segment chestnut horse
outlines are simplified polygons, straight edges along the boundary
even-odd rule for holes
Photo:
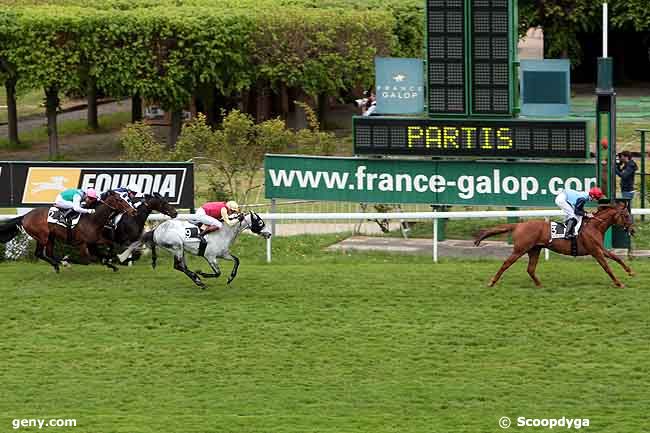
[[[95,213],[81,216],[78,223],[71,232],[71,242],[68,242],[68,229],[57,224],[52,224],[47,222],[49,208],[37,208],[24,215],[0,224],[0,242],[7,242],[15,237],[19,232],[21,226],[37,243],[35,255],[53,266],[56,272],[59,272],[60,261],[54,257],[54,239],[59,239],[79,247],[81,264],[88,264],[91,260],[87,245],[103,241],[102,232],[104,226],[114,214],[125,212],[130,215],[135,214],[135,209],[117,193],[112,193],[96,207]]]
[[[535,220],[514,224],[506,224],[482,230],[475,236],[474,244],[478,247],[482,240],[491,236],[511,232],[513,243],[513,251],[489,283],[490,287],[494,286],[506,270],[522,256],[527,253],[529,254],[528,273],[538,288],[542,285],[535,272],[541,249],[546,248],[561,254],[571,255],[571,241],[566,239],[550,239],[550,222]],[[577,240],[577,256],[592,255],[611,278],[616,286],[623,288],[624,286],[616,277],[611,270],[606,259],[611,259],[619,263],[630,276],[634,275],[632,269],[619,257],[604,247],[603,242],[604,233],[611,225],[620,225],[630,234],[634,233],[632,218],[624,203],[599,206],[597,211],[593,215],[584,217],[582,227]]]

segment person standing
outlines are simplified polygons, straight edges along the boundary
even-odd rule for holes
[[[617,161],[616,170],[616,175],[621,178],[620,186],[623,199],[629,199],[630,201],[634,198],[635,174],[638,169],[637,164],[632,159],[632,154],[628,151],[624,151],[619,154],[619,161]]]

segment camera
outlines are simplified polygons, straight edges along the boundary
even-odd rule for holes
[[[370,99],[371,93],[367,90],[363,92],[363,97],[364,98],[356,99],[353,104],[358,108],[368,108],[370,105]]]
[[[354,101],[354,105],[358,108],[367,107],[369,104],[369,98],[360,98],[362,99],[357,99]]]

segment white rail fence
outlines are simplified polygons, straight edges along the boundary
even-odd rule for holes
[[[548,221],[550,217],[561,217],[564,213],[560,210],[526,210],[524,211],[486,211],[412,212],[394,212],[384,213],[372,212],[362,213],[358,212],[352,213],[265,213],[259,214],[264,220],[270,222],[272,233],[275,234],[275,221],[335,221],[339,220],[362,221],[378,219],[417,221],[433,221],[432,240],[432,258],[434,262],[438,262],[438,228],[439,220],[444,219],[504,218],[511,217],[531,218],[532,217],[543,218]],[[267,262],[271,263],[272,253],[272,237],[266,241],[266,254]],[[154,214],[149,217],[149,221],[157,222],[169,219],[166,215]],[[650,215],[650,209],[632,209],[632,215]],[[194,214],[179,214],[176,218],[187,220],[192,219]],[[0,220],[15,218],[17,215],[0,215]],[[549,252],[545,248],[545,259],[549,260]]]

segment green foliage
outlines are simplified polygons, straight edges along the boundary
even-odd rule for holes
[[[295,101],[296,105],[304,109],[306,116],[309,128],[297,131],[295,134],[293,142],[301,153],[320,155],[332,155],[336,148],[336,137],[331,133],[320,130],[320,126],[317,115],[313,109],[306,103],[299,101]]]
[[[174,149],[170,155],[170,159],[176,161],[186,161],[192,158],[198,154],[203,154],[207,148],[214,147],[214,134],[207,122],[206,116],[200,112],[198,115],[183,125],[180,135]]]
[[[144,122],[137,122],[128,125],[122,130],[121,137],[121,145],[124,152],[122,156],[122,160],[139,161],[156,161],[168,159],[169,156],[164,146],[157,141],[152,128]]]

